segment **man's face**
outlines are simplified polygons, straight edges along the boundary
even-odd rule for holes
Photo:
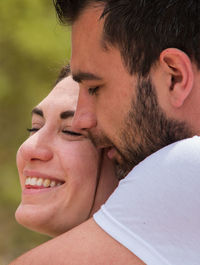
[[[127,70],[121,57],[120,51],[116,47],[105,45],[102,40],[102,33],[104,20],[99,18],[103,10],[103,7],[93,8],[92,7],[85,10],[73,25],[72,30],[72,47],[71,68],[74,79],[78,81],[80,85],[80,89],[77,110],[74,119],[74,126],[77,129],[85,129],[89,134],[94,143],[99,147],[108,147],[108,156],[116,161],[123,170],[121,174],[126,174],[133,167],[151,153],[172,142],[190,135],[183,125],[167,119],[158,106],[154,87],[151,83],[150,79],[141,80],[136,76],[131,76]],[[174,128],[180,128],[174,133]]]

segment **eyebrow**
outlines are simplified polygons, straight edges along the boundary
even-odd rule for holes
[[[96,75],[92,73],[86,72],[80,72],[82,71],[72,74],[73,80],[79,83],[81,83],[83,81],[87,81],[98,80],[102,80],[102,78],[101,77]]]
[[[65,111],[60,114],[60,118],[63,119],[67,119],[74,116],[75,111],[74,111],[69,110]]]
[[[66,110],[68,111],[61,112],[60,117],[62,119],[67,119],[74,116],[75,111],[70,110]],[[40,109],[36,107],[32,110],[31,114],[33,115],[34,114],[38,115],[42,117],[44,117],[43,111]]]
[[[38,115],[42,117],[44,117],[43,112],[42,110],[36,107],[32,110],[31,114],[33,115],[34,114]]]

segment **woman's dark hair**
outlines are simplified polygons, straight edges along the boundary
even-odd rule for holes
[[[157,60],[161,52],[167,48],[177,48],[185,52],[197,65],[200,69],[200,0],[53,0],[58,16],[63,23],[73,23],[83,11],[88,6],[99,3],[104,4],[104,10],[102,14],[105,18],[103,39],[108,43],[115,46],[119,49],[130,74],[136,73],[143,76],[148,75],[152,66]]]
[[[71,72],[70,69],[70,65],[68,64],[61,69],[57,79],[55,83],[55,85],[60,82],[60,81],[66,77],[68,77],[69,76]]]

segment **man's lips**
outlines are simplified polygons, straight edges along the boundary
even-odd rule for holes
[[[109,147],[111,148],[108,148],[107,154],[108,158],[112,160],[115,156],[116,154],[116,149],[113,147]]]
[[[99,149],[103,149],[105,154],[107,154],[107,155],[110,160],[114,160],[112,159],[116,158],[117,154],[117,152],[116,148],[112,145],[113,146],[109,145],[105,145],[107,146],[102,145],[97,147]]]

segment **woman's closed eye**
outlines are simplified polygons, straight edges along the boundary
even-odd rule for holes
[[[72,140],[76,140],[80,139],[81,136],[81,139],[83,135],[80,133],[73,131],[69,129],[63,129],[61,132],[68,137],[67,138],[67,139]],[[31,136],[36,133],[42,128],[38,127],[33,127],[31,128],[27,128],[27,130],[30,134],[30,136]]]
[[[82,134],[69,130],[64,129],[63,131],[62,129],[62,133],[72,136],[82,136]]]
[[[27,128],[27,130],[30,134],[31,135],[39,130],[41,128],[33,127],[31,128]]]

